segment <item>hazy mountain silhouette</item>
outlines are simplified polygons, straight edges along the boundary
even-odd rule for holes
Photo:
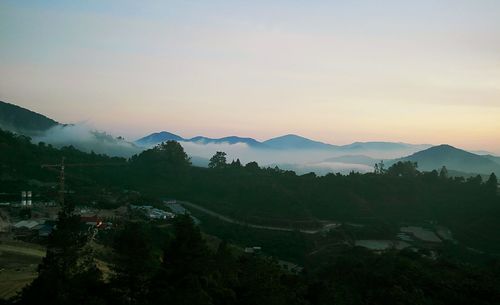
[[[225,143],[230,144],[235,144],[242,143],[246,144],[251,147],[258,147],[260,148],[264,146],[263,143],[260,142],[252,138],[234,136],[230,136],[221,138],[210,138],[201,136],[197,136],[188,140],[189,142],[193,142],[203,144],[221,144]]]
[[[482,156],[500,165],[500,157],[491,155],[489,154],[490,155],[486,155]]]
[[[97,153],[107,154],[111,156],[116,156],[129,157],[141,151],[141,149],[123,138],[113,136],[104,132],[98,131],[84,124],[61,124],[43,115],[13,104],[0,102],[0,128],[21,134],[31,137],[34,143],[43,142],[57,147],[72,146],[80,150],[87,152],[93,151]]]
[[[409,154],[432,147],[432,145],[426,144],[415,144],[384,142],[356,142],[351,144],[340,146],[313,140],[300,136],[292,134],[277,137],[261,142],[249,137],[230,136],[221,138],[211,138],[203,136],[198,136],[188,139],[169,132],[163,131],[164,132],[154,133],[135,141],[137,145],[145,147],[150,147],[165,141],[172,140],[196,143],[199,144],[234,144],[243,143],[252,148],[279,150],[306,150],[331,151],[337,154],[360,155],[367,152],[379,152],[386,156],[385,159],[394,158],[394,154],[401,156]]]
[[[387,142],[357,142],[347,145],[339,146],[316,141],[296,135],[290,134],[260,142],[252,138],[233,136],[218,138],[211,138],[199,136],[190,139],[168,132],[165,131],[149,135],[136,141],[139,146],[146,147],[170,140],[190,142],[197,144],[234,144],[243,143],[252,148],[262,149],[262,154],[267,149],[277,151],[314,151],[328,154],[332,152],[333,156],[327,159],[318,159],[316,164],[331,163],[355,164],[371,166],[381,160],[363,154],[375,151],[384,152],[401,152],[414,153],[407,157],[394,160],[405,160],[418,162],[420,170],[429,170],[438,169],[445,165],[448,169],[462,172],[488,174],[492,172],[500,174],[500,157],[489,155],[482,156],[452,147],[448,145],[442,145],[429,148],[426,144],[421,145]],[[72,145],[86,151],[93,150],[100,153],[127,156],[142,150],[120,137],[116,138],[105,133],[99,132],[82,125],[63,125],[43,115],[9,103],[0,102],[0,128],[24,134],[33,137],[35,141],[43,141],[57,146]],[[204,165],[207,161],[201,158],[194,160],[200,165]]]
[[[486,157],[475,154],[456,148],[452,146],[442,144],[444,145],[435,146],[406,157],[395,160],[396,161],[408,161],[417,162],[420,170],[430,171],[435,169],[439,170],[442,166],[446,166],[449,169],[468,173],[489,174],[493,172],[500,175],[500,164]]]
[[[329,149],[337,147],[337,146],[324,143],[312,140],[296,135],[287,135],[273,138],[263,142],[260,142],[252,138],[245,137],[231,136],[220,138],[211,138],[202,136],[198,136],[188,139],[176,135],[168,132],[162,132],[149,135],[134,142],[139,145],[148,146],[154,145],[169,140],[173,140],[197,143],[202,144],[224,144],[222,143],[233,144],[244,143],[251,147],[256,148],[283,149]]]
[[[402,150],[412,149],[419,150],[424,150],[433,146],[429,144],[412,144],[397,142],[355,142],[351,144],[345,145],[338,147],[342,150],[348,150],[352,151],[359,150],[374,150],[381,151]]]
[[[184,141],[185,139],[180,136],[177,135],[169,132],[163,131],[162,132],[154,133],[135,141],[136,144],[142,146],[153,146],[157,144],[171,140],[178,141]]]
[[[336,148],[337,146],[321,142],[308,139],[304,137],[292,134],[288,134],[280,137],[273,138],[263,142],[267,147],[275,149],[303,149],[308,150],[319,149],[323,149],[323,150]]]
[[[0,101],[0,128],[11,131],[31,136],[40,134],[55,126],[60,125],[59,123],[43,115],[21,107],[16,105]]]
[[[235,136],[231,136],[220,138],[211,138],[202,136],[198,136],[188,139],[166,131],[163,131],[158,133],[154,133],[135,141],[136,144],[145,147],[149,146],[153,146],[166,141],[172,140],[182,142],[191,142],[201,144],[235,144],[242,143],[246,144],[251,147],[263,147],[264,145],[260,142],[252,138],[241,137]]]

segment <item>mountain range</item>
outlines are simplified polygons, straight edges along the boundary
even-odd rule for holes
[[[165,131],[151,134],[132,143],[127,141],[120,137],[116,137],[77,125],[65,125],[43,115],[10,103],[0,102],[0,128],[29,136],[36,141],[42,141],[58,146],[72,145],[82,150],[121,156],[130,156],[147,148],[169,140],[192,143],[196,144],[201,147],[211,147],[208,152],[221,148],[214,145],[227,144],[244,144],[262,156],[269,156],[275,160],[263,164],[278,164],[282,162],[289,163],[282,158],[292,155],[299,156],[313,156],[314,160],[305,161],[300,164],[290,165],[305,168],[318,168],[322,166],[335,172],[335,168],[324,166],[329,166],[341,164],[344,171],[350,170],[346,166],[354,165],[353,170],[366,169],[383,159],[389,165],[398,161],[408,161],[417,162],[420,170],[429,171],[445,166],[451,171],[458,171],[462,173],[472,173],[487,174],[494,172],[500,175],[500,157],[489,154],[481,154],[473,153],[447,145],[434,146],[427,144],[411,144],[396,142],[357,142],[346,145],[335,145],[313,140],[300,136],[292,134],[277,137],[261,142],[249,137],[232,136],[220,138],[212,138],[201,136],[187,138]],[[205,155],[191,154],[193,163],[200,166],[205,166],[209,157]],[[397,158],[391,157],[379,157],[386,153],[390,155],[399,154]],[[249,154],[247,158],[258,155]]]
[[[407,151],[411,153],[431,147],[433,146],[429,144],[414,144],[390,142],[357,142],[346,145],[335,145],[309,139],[298,135],[290,134],[269,139],[262,142],[256,140],[252,138],[244,137],[232,136],[220,138],[211,138],[202,136],[198,136],[191,138],[185,138],[169,132],[164,131],[151,134],[135,141],[135,144],[145,147],[153,146],[166,141],[172,140],[176,141],[189,142],[201,144],[233,144],[242,143],[247,145],[252,148],[284,150],[333,150],[341,152],[348,152],[379,151]]]

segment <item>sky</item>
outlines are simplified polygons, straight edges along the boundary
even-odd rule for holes
[[[99,129],[134,140],[149,133],[164,130],[188,137],[199,135],[218,137],[233,135],[253,137],[260,140],[291,133],[334,144],[345,144],[357,141],[394,141],[437,144],[446,143],[466,149],[485,150],[500,153],[500,0],[406,0],[267,1],[149,1],[115,0],[55,1],[1,0],[0,8],[0,99],[37,111],[64,123],[86,122]]]

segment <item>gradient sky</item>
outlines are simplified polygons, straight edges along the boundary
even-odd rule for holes
[[[1,0],[0,5],[0,99],[41,112],[61,122],[89,122],[97,128],[133,139],[153,131],[167,130],[187,137],[201,134],[214,137],[233,135],[249,136],[262,139],[288,133],[294,133],[335,144],[363,141],[380,140],[438,144],[445,143],[468,149],[481,149],[500,153],[500,1],[496,0],[340,1],[135,1],[119,0],[51,1]]]

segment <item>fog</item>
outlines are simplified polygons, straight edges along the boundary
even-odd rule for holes
[[[180,143],[191,158],[194,166],[207,166],[209,159],[218,151],[226,152],[228,162],[238,159],[244,164],[255,160],[261,167],[276,166],[282,169],[293,170],[300,174],[314,172],[319,175],[323,175],[332,172],[348,173],[352,171],[364,173],[373,171],[373,165],[366,162],[356,162],[356,156],[367,156],[376,160],[397,158],[413,153],[416,149],[386,150],[371,150],[359,148],[349,149],[316,150],[296,149],[267,149],[251,147],[244,143],[231,144],[227,143],[200,143],[184,141]],[[53,127],[42,135],[33,137],[33,142],[44,142],[56,147],[71,146],[83,151],[129,158],[147,148],[138,146],[122,138],[113,136],[104,132],[98,131],[88,124],[82,123],[80,124]],[[327,160],[339,156],[351,156],[354,161],[342,162]]]
[[[341,152],[318,150],[283,150],[261,149],[252,148],[243,143],[233,144],[204,144],[189,142],[180,142],[188,155],[195,157],[200,157],[208,160],[218,151],[222,151],[226,153],[228,162],[238,159],[244,164],[255,160],[261,166],[277,166],[282,169],[294,170],[299,174],[314,172],[319,175],[323,175],[332,172],[348,173],[352,171],[361,172],[369,172],[373,171],[373,166],[359,164],[336,162],[326,162],[325,160],[332,157],[342,155]],[[195,165],[201,165],[200,159],[196,158]]]
[[[33,137],[33,142],[44,142],[52,145],[56,147],[73,146],[78,149],[87,152],[93,152],[101,154],[106,154],[111,156],[128,157],[140,152],[142,148],[138,147],[122,138],[116,138],[104,132],[98,131],[88,124],[82,123],[81,124],[69,125],[59,125],[51,128],[41,135]]]

